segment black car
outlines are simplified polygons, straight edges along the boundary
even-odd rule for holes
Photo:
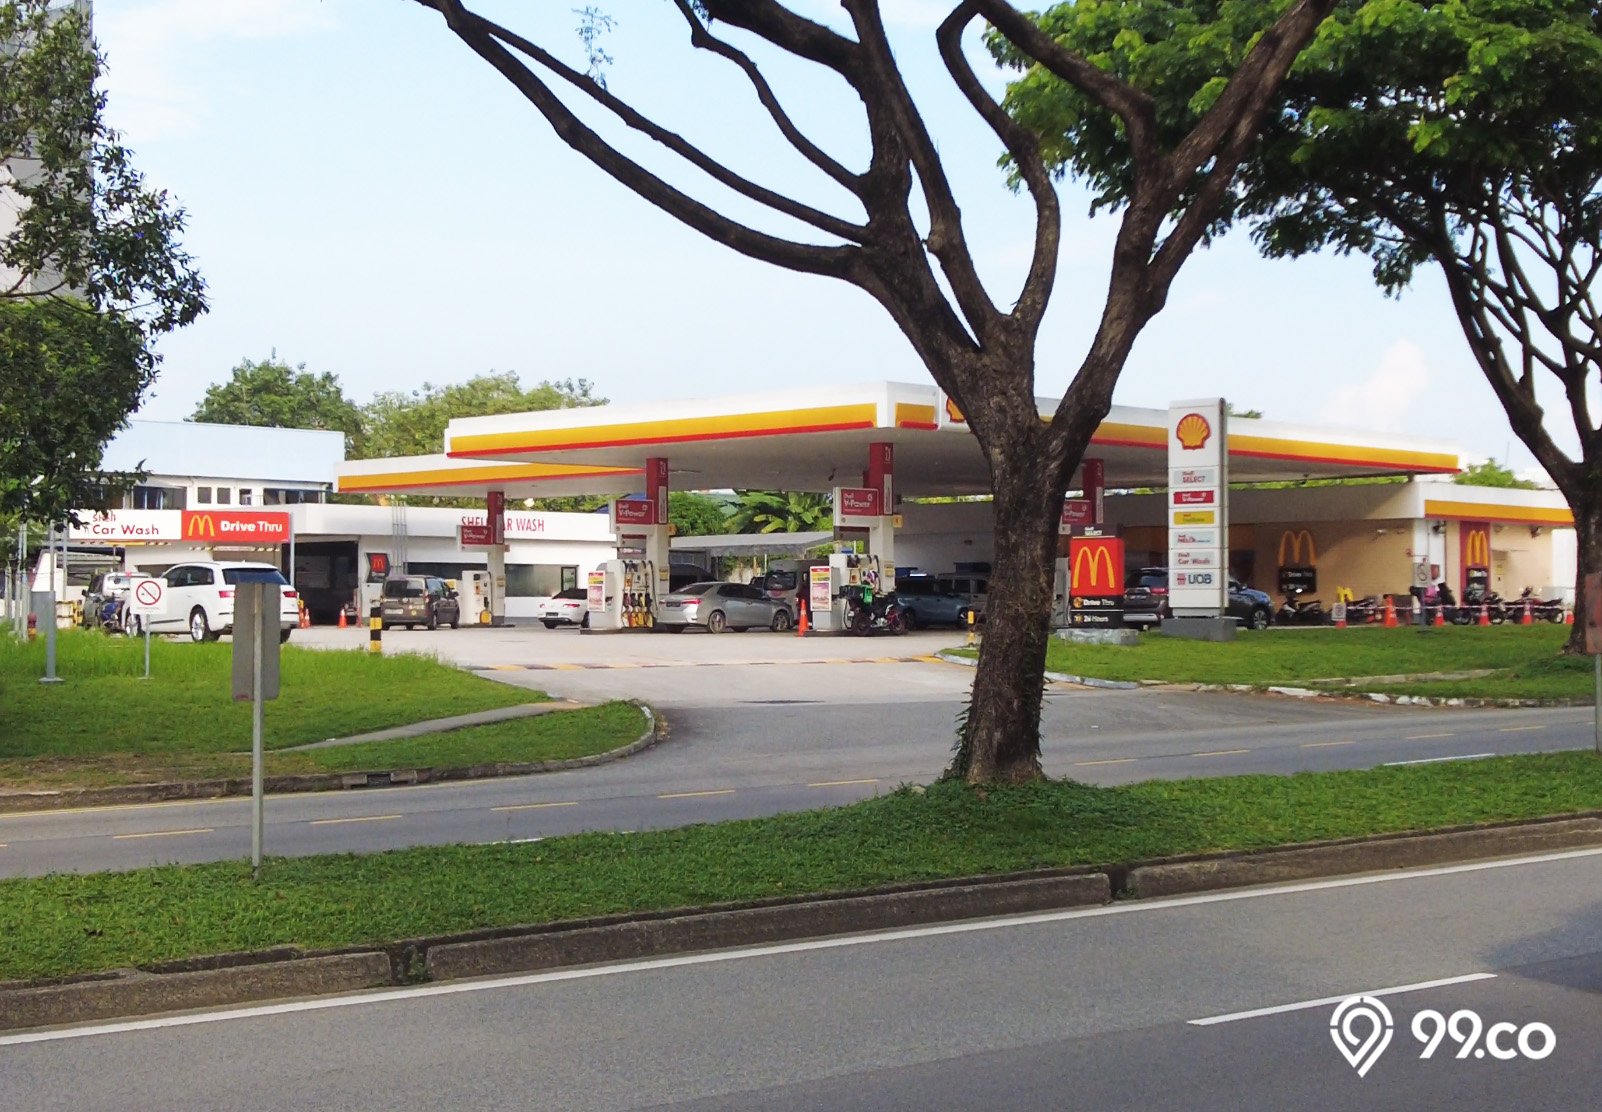
[[[1138,569],[1130,574],[1124,595],[1124,622],[1126,626],[1157,625],[1172,614],[1168,601],[1168,569],[1163,567],[1147,567]],[[1266,593],[1246,587],[1231,577],[1229,584],[1225,615],[1252,629],[1265,629],[1273,622],[1273,602]]]

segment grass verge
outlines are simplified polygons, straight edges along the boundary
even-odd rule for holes
[[[1362,689],[1458,697],[1591,700],[1594,692],[1590,658],[1560,658],[1559,651],[1568,635],[1568,627],[1508,625],[1486,627],[1314,629],[1243,632],[1231,643],[1208,643],[1145,633],[1136,647],[1074,644],[1053,638],[1048,649],[1047,670],[1113,680],[1272,685],[1307,685],[1353,677],[1493,670],[1493,675],[1466,681],[1417,681],[1383,687],[1364,683]]]
[[[266,753],[265,771],[268,776],[434,767],[459,767],[500,762],[517,763],[572,759],[609,751],[634,742],[646,728],[647,718],[637,706],[623,701],[558,712],[396,741],[361,743],[316,750]],[[250,753],[162,753],[146,754],[111,754],[65,760],[47,757],[0,760],[0,781],[9,787],[39,790],[249,777],[251,769]]]
[[[259,886],[250,882],[247,865],[230,863],[0,881],[0,979],[58,976],[280,944],[322,947],[368,944],[475,929],[1038,868],[1106,863],[1181,853],[1256,848],[1307,841],[1602,809],[1602,761],[1586,752],[1356,771],[1153,782],[1104,789],[1065,781],[988,792],[942,783],[923,793],[906,789],[853,806],[760,819],[631,834],[584,834],[525,844],[423,848],[373,855],[272,859]]]
[[[250,749],[250,707],[231,700],[231,645],[179,643],[158,639],[151,644],[151,679],[143,679],[143,641],[70,631],[58,637],[58,672],[67,682],[51,686],[37,682],[44,670],[44,644],[0,635],[0,759],[47,758],[61,768],[80,758],[165,754],[190,758]],[[385,656],[298,648],[286,644],[281,657],[281,694],[265,708],[265,741],[268,748],[278,748],[464,713],[546,699],[544,694],[487,680],[416,654]]]

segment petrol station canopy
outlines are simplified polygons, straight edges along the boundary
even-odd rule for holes
[[[674,490],[760,489],[826,492],[837,486],[857,486],[874,442],[895,445],[895,491],[909,498],[989,494],[989,476],[976,440],[955,407],[932,385],[878,382],[852,386],[807,388],[709,398],[586,407],[458,419],[447,425],[443,455],[347,462],[338,469],[338,490],[343,493],[472,495],[502,489],[509,499],[576,494],[623,494],[641,489],[647,459],[667,457]],[[1228,433],[1230,480],[1239,483],[1457,472],[1462,467],[1458,450],[1450,441],[1231,416]],[[1087,455],[1104,459],[1108,489],[1167,485],[1167,409],[1115,406],[1097,430]],[[1043,397],[1038,402],[1043,419],[1054,413],[1058,400]]]

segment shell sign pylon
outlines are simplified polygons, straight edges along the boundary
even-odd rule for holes
[[[1176,617],[1219,617],[1224,611],[1228,578],[1228,477],[1224,399],[1214,398],[1170,403],[1168,421],[1168,493],[1166,509],[1168,534],[1169,604]]]

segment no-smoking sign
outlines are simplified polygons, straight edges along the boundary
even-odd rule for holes
[[[163,592],[163,584],[157,579],[145,579],[135,582],[132,593],[133,610],[137,613],[151,613],[160,606]]]

